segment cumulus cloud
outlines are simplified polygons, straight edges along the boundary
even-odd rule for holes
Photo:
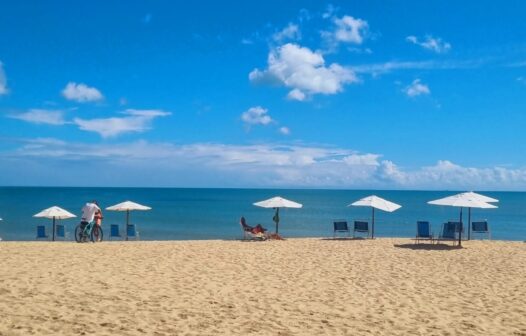
[[[304,101],[307,97],[305,93],[298,89],[292,89],[287,95],[287,99],[291,100]]]
[[[64,119],[64,112],[61,110],[32,109],[31,109],[26,112],[22,113],[9,115],[10,118],[21,120],[32,123],[37,124],[59,125],[63,125],[67,122]]]
[[[301,38],[301,33],[297,24],[289,23],[285,28],[280,31],[275,33],[272,37],[275,42],[281,43],[288,40],[300,40]]]
[[[90,119],[75,118],[73,121],[81,130],[97,133],[104,138],[113,137],[127,133],[138,133],[150,130],[152,121],[156,118],[170,115],[170,112],[159,110],[146,110],[128,109],[120,113],[127,116],[122,117],[117,117]]]
[[[430,90],[428,86],[425,84],[421,83],[420,79],[415,79],[412,83],[403,89],[403,91],[406,95],[410,97],[414,97],[422,95],[426,95],[430,94]]]
[[[253,125],[267,125],[274,122],[268,113],[268,109],[264,108],[260,106],[256,106],[250,108],[246,111],[242,113],[241,118],[244,123],[248,126]]]
[[[406,41],[413,44],[417,45],[425,49],[432,51],[436,53],[444,53],[448,52],[451,48],[451,44],[442,40],[441,38],[436,38],[430,35],[425,36],[423,39],[420,39],[415,36],[411,35],[406,37]]]
[[[288,96],[289,99],[304,100],[308,95],[319,94],[323,94],[327,95],[341,92],[345,84],[359,81],[353,71],[336,63],[326,66],[325,61],[321,53],[313,51],[306,47],[302,47],[296,44],[288,43],[280,47],[271,50],[268,56],[268,68],[265,70],[254,69],[249,75],[249,79],[255,83],[276,83],[291,89]]]
[[[99,90],[93,87],[89,87],[85,84],[81,83],[78,84],[74,82],[69,82],[66,86],[62,91],[63,97],[68,100],[72,100],[78,102],[91,102],[103,100],[103,96]]]
[[[340,18],[334,16],[332,20],[334,26],[332,31],[321,31],[321,35],[328,47],[328,52],[334,51],[340,43],[360,45],[364,42],[369,30],[369,26],[367,21],[347,15]]]
[[[335,5],[329,4],[328,4],[324,13],[322,13],[322,18],[324,19],[328,19],[332,17],[339,8],[334,6]]]
[[[87,165],[74,164],[75,169],[64,169],[59,178],[67,179],[69,175],[78,173],[86,166],[82,176],[89,176],[95,171],[104,171],[107,173],[97,175],[100,182],[113,186],[118,180],[124,185],[137,185],[137,181],[143,181],[144,185],[181,186],[215,186],[219,187],[240,186],[269,187],[322,187],[345,188],[452,189],[458,190],[489,189],[503,189],[514,190],[526,188],[526,168],[515,168],[493,167],[487,168],[465,167],[446,160],[440,160],[436,164],[413,169],[405,169],[375,153],[360,153],[350,149],[328,147],[273,144],[247,145],[233,145],[214,143],[200,143],[186,144],[137,142],[100,144],[66,142],[56,139],[26,139],[14,150],[8,152],[0,151],[3,169],[13,161],[19,169],[21,182],[35,174],[29,168],[25,174],[23,169],[32,165],[20,165],[20,161],[40,164],[54,162],[64,166],[70,161],[91,163]],[[119,180],[123,175],[123,171],[127,172],[129,180]],[[156,177],[155,181],[145,180]],[[51,175],[56,179],[56,171]]]
[[[3,68],[3,64],[0,60],[0,96],[8,93],[7,82],[7,78],[5,74],[5,72]]]
[[[290,129],[287,127],[284,126],[279,128],[279,132],[284,135],[290,135]]]

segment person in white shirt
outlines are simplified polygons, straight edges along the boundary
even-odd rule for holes
[[[101,211],[96,201],[86,203],[83,207],[82,210],[81,224],[87,224],[91,222],[95,219],[95,214],[99,211]]]

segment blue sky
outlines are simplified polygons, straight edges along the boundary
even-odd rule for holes
[[[101,2],[32,1],[4,4],[0,13],[0,158],[0,185],[243,187],[293,187],[439,189],[526,189],[526,22],[522,14],[526,12],[526,3],[519,1],[496,2],[492,1],[347,1],[227,2],[203,1],[184,4],[168,1],[119,1]]]

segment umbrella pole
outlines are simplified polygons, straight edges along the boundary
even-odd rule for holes
[[[279,207],[277,208],[276,209],[275,217],[274,218],[276,219],[275,224],[276,224],[276,228],[275,230],[276,234],[278,234],[278,230],[279,218]]]
[[[376,208],[372,207],[372,234],[371,238],[374,239],[374,235],[375,221],[375,209]]]
[[[471,223],[471,208],[468,208],[468,239],[466,240],[470,240]]]
[[[126,242],[128,239],[127,230],[129,223],[129,210],[127,210],[126,215],[126,226],[125,230],[126,234]]]
[[[53,228],[52,241],[55,241],[55,216],[53,216]]]
[[[460,211],[460,215],[459,232],[459,237],[458,244],[459,242],[459,247],[461,246],[461,242],[462,234],[463,225],[462,221],[463,217],[462,213],[463,209],[461,206]]]

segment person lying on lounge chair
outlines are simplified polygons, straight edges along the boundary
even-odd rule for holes
[[[254,234],[263,233],[263,234],[268,230],[264,228],[264,227],[259,224],[258,224],[254,227],[249,226],[246,222],[246,219],[242,216],[240,220],[240,222],[244,230],[250,232]]]

